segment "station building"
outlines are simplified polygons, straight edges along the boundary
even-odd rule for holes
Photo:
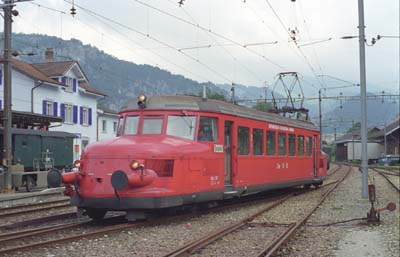
[[[118,115],[107,110],[98,109],[97,104],[98,100],[102,99],[107,96],[90,85],[88,79],[77,61],[66,61],[62,62],[54,61],[54,52],[50,49],[46,50],[45,62],[41,63],[29,63],[18,60],[12,60],[12,110],[20,112],[39,114],[46,116],[60,117],[62,122],[52,122],[48,128],[43,128],[53,131],[63,131],[75,134],[73,160],[79,159],[82,151],[87,145],[96,141],[114,136],[113,131],[114,122],[118,121]],[[4,81],[3,68],[1,65],[0,92],[0,106],[3,110],[4,100]],[[107,128],[103,127],[104,123],[103,120],[107,120],[106,123]]]

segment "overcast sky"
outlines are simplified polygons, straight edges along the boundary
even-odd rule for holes
[[[37,0],[32,3],[19,3],[16,8],[21,13],[14,21],[13,32],[34,33],[52,35],[67,39],[74,38],[95,46],[116,57],[140,64],[150,64],[199,81],[211,81],[217,83],[236,83],[258,86],[275,83],[276,73],[287,71],[298,71],[304,78],[304,87],[311,87],[306,83],[316,75],[324,74],[355,82],[359,81],[358,39],[339,39],[344,36],[358,35],[358,11],[357,0],[298,0],[294,2],[287,0],[185,0],[183,6],[179,8],[178,0],[75,0],[76,4],[88,10],[76,6],[77,13],[74,19],[70,14],[71,4],[63,0]],[[374,46],[366,47],[367,63],[367,82],[379,86],[379,90],[399,92],[399,38],[382,38]],[[400,31],[399,16],[399,0],[365,0],[365,15],[366,33],[368,44],[376,35],[391,36],[398,36]],[[297,29],[296,38],[300,51],[289,37],[288,28]],[[323,81],[327,87],[342,85],[339,81],[325,77]],[[329,40],[312,45],[300,46],[311,42]],[[44,8],[52,8],[66,12],[64,14]],[[250,45],[258,43],[272,43],[277,41],[276,44]],[[378,88],[369,88],[368,91],[378,91]],[[94,12],[104,17],[95,16]],[[208,28],[214,34],[207,32]]]

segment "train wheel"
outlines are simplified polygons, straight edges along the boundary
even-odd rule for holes
[[[103,219],[107,211],[102,209],[96,209],[88,208],[87,210],[86,208],[86,213],[88,216],[94,220],[99,220]]]
[[[26,190],[27,192],[31,192],[34,191],[35,187],[36,187],[36,183],[34,178],[31,176],[27,176],[26,181],[26,185],[25,183]]]
[[[311,184],[306,184],[304,185],[303,186],[304,189],[309,189],[311,186]]]

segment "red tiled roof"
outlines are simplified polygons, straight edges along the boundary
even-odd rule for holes
[[[61,76],[70,69],[72,65],[76,63],[75,61],[65,61],[63,62],[52,62],[40,63],[36,63],[32,64],[34,67],[40,70],[49,77]]]
[[[40,81],[62,86],[62,84],[57,81],[50,78],[40,70],[34,67],[32,64],[13,59],[12,62],[12,67],[20,72],[24,74]]]

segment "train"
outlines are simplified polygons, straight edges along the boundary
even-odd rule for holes
[[[47,180],[46,182],[47,171],[53,168],[60,170],[64,170],[73,166],[73,140],[77,135],[65,132],[50,131],[27,129],[13,128],[11,140],[12,158],[12,166],[10,167],[13,172],[12,187],[18,190],[19,187],[25,187],[28,192],[33,191],[37,185],[47,188]],[[3,129],[0,127],[0,147],[3,148]],[[4,155],[0,150],[0,160]],[[0,164],[1,172],[3,169]]]
[[[203,204],[217,204],[227,199],[237,198],[270,190],[298,186],[308,187],[321,185],[327,176],[327,158],[320,148],[320,136],[318,128],[309,121],[294,119],[241,106],[223,101],[191,96],[148,96],[142,95],[127,102],[120,112],[116,138],[89,144],[75,165],[79,170],[67,173],[53,171],[48,174],[48,184],[54,186],[66,185],[65,194],[70,196],[73,205],[93,219],[102,219],[108,211],[125,211],[127,220],[146,219],[152,211],[168,210]]]

